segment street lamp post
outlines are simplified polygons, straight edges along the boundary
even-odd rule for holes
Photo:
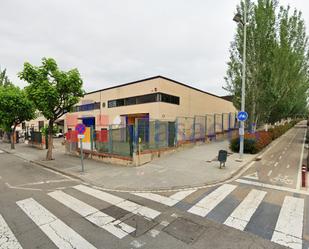
[[[244,14],[243,21],[240,13],[236,14],[233,19],[235,22],[240,23],[242,24],[244,31],[243,51],[243,56],[242,75],[242,82],[241,101],[241,111],[244,112],[245,110],[245,95],[246,67],[246,38],[247,18],[247,11],[246,2],[244,1]],[[240,147],[239,151],[240,159],[243,159],[244,145],[244,122],[246,121],[240,121],[240,128],[239,132],[240,138]]]

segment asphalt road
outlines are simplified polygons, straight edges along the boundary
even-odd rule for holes
[[[303,122],[290,130],[285,134],[273,142],[269,148],[264,152],[260,161],[255,162],[252,166],[247,172],[243,174],[243,178],[255,180],[268,184],[276,185],[291,188],[299,189],[301,184],[300,171],[302,163],[303,153],[304,140],[307,126]]]
[[[295,128],[274,143],[276,144],[265,152],[261,161],[253,163],[249,169],[237,180],[212,187],[174,192],[146,193],[135,193],[105,192],[93,186],[88,186],[77,181],[28,163],[10,154],[0,153],[0,249],[9,248],[49,248],[148,248],[172,249],[191,248],[197,249],[212,248],[286,248],[282,245],[297,249],[309,249],[309,193],[297,190],[297,175],[304,134],[304,128]],[[273,181],[280,173],[285,181]],[[290,150],[293,155],[291,161],[288,155]]]

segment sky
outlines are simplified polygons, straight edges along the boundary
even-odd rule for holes
[[[62,70],[68,70],[72,68],[78,68],[84,81],[84,88],[87,92],[158,75],[164,76],[218,95],[224,95],[229,94],[222,89],[225,84],[224,78],[229,54],[229,47],[236,30],[236,25],[232,20],[239,0],[99,0],[1,0],[0,31],[0,65],[2,69],[6,68],[9,78],[17,85],[24,87],[26,83],[18,79],[17,74],[22,70],[24,61],[39,66],[43,57],[51,57],[55,59]],[[308,27],[309,25],[309,0],[278,0],[283,5],[290,4],[292,8],[296,8],[301,11]]]

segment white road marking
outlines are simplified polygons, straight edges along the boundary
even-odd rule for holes
[[[18,187],[23,187],[35,185],[39,185],[53,183],[69,182],[73,181],[70,179],[59,179],[57,180],[51,180],[43,181],[28,183],[15,186]]]
[[[307,129],[306,129],[303,140],[303,142],[300,158],[299,167],[298,172],[296,185],[297,189],[300,189],[301,187],[301,175],[302,171],[301,173],[303,159],[304,151],[305,141],[306,139]]]
[[[303,220],[304,204],[304,200],[300,198],[290,197],[292,196],[286,196],[283,203],[273,235],[271,240],[276,243],[295,249],[302,249],[302,238]]]
[[[243,231],[250,220],[252,216],[264,198],[266,194],[266,192],[253,189],[250,192],[234,211],[232,213],[227,219],[224,223],[224,224],[235,228]]]
[[[290,165],[288,163],[287,168],[290,168]]]
[[[159,224],[165,227],[169,225],[170,223],[167,221],[163,221]]]
[[[73,249],[71,248],[80,249],[88,248],[91,249],[95,249],[95,247],[77,233],[67,225],[60,220],[32,198],[27,199],[16,202],[17,204],[28,216],[50,239],[58,248],[65,249]]]
[[[252,181],[241,179],[237,179],[236,182],[251,185],[261,187],[272,189],[278,190],[281,191],[286,191],[288,192],[301,194],[308,195],[309,197],[309,191],[299,190],[294,189],[286,187],[274,185],[258,182]]]
[[[6,182],[5,184],[8,188],[21,190],[36,191],[42,191],[42,189],[33,188],[21,187],[13,186]]]
[[[55,191],[48,194],[50,196],[64,205],[71,209],[85,218],[92,223],[96,225],[109,232],[118,238],[122,238],[126,236],[132,232],[136,229],[108,215],[89,205],[65,193],[61,191]]]
[[[150,232],[151,237],[155,238],[156,237],[160,234],[160,231],[156,230],[157,229],[152,229]]]
[[[277,167],[278,163],[277,161],[274,165],[274,167]]]
[[[159,215],[160,215],[160,212],[155,210],[138,204],[124,199],[108,193],[98,190],[82,185],[76,185],[78,186],[74,186],[74,188],[80,191],[90,195],[98,199],[102,200],[132,213],[141,215],[148,218],[153,219]]]
[[[144,198],[149,199],[153,201],[158,202],[165,205],[169,206],[173,206],[191,194],[196,191],[195,189],[193,190],[187,190],[178,192],[168,197],[157,194],[151,193],[131,193],[133,194]]]
[[[283,159],[282,158],[282,156],[279,156],[279,160]]]
[[[282,153],[282,155],[284,155],[286,151],[284,150]]]
[[[11,230],[8,225],[5,221],[3,217],[0,214],[0,249],[22,249],[22,247]]]
[[[227,196],[237,187],[235,185],[225,184],[224,184],[209,194],[188,210],[188,212],[204,217],[210,212]]]
[[[293,184],[293,180],[291,179],[290,179],[289,175],[284,175],[284,176],[280,174],[275,177],[269,180],[272,182],[283,184],[282,183],[289,185],[292,185]]]
[[[145,242],[141,242],[136,240],[133,241],[129,244],[136,248],[140,248],[146,244]]]
[[[246,178],[256,180],[260,179],[258,177],[258,176],[257,172],[250,174],[242,177],[242,178]]]
[[[267,175],[268,177],[272,174],[272,170],[270,170]]]
[[[0,154],[4,153],[4,151],[0,150]]]

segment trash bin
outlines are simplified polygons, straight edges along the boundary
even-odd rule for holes
[[[220,163],[220,169],[222,166],[225,167],[225,164],[227,160],[227,151],[225,150],[219,150],[218,156],[218,160]]]

